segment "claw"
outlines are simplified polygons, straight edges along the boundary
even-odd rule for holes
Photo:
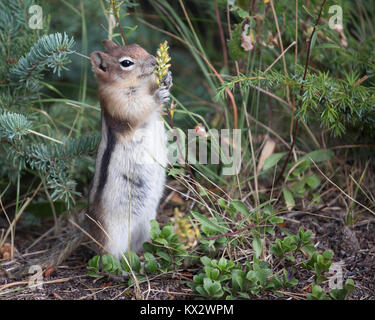
[[[167,75],[164,77],[163,81],[162,81],[166,88],[169,89],[170,89],[173,84],[172,79],[172,74],[170,70]]]
[[[162,87],[162,89],[160,91],[160,96],[162,101],[164,102],[168,102],[170,98],[169,89],[166,87]]]
[[[157,99],[161,104],[169,102],[170,98],[170,94],[169,91],[173,83],[172,82],[172,73],[169,71],[162,81],[163,86],[159,87],[156,93]]]

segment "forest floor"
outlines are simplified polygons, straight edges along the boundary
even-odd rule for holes
[[[343,222],[344,209],[338,202],[313,214],[309,213],[291,212],[284,228],[294,232],[301,226],[313,231],[315,244],[319,250],[331,249],[334,253],[334,262],[343,262],[343,279],[352,278],[355,282],[355,290],[350,294],[349,299],[354,300],[362,300],[375,299],[375,227],[374,218],[371,214],[363,213],[360,220],[355,224],[354,228],[347,227]],[[81,246],[74,254],[59,267],[49,270],[45,274],[42,288],[33,290],[28,287],[28,279],[9,279],[4,272],[1,272],[1,264],[4,268],[11,263],[0,259],[0,300],[11,299],[40,300],[49,299],[68,300],[91,299],[135,299],[135,288],[129,288],[127,281],[121,282],[117,280],[106,278],[95,279],[87,275],[87,262],[93,254],[87,247]],[[144,283],[140,284],[141,297],[145,299],[169,300],[176,299],[194,299],[190,289],[185,283],[191,280],[197,270],[179,270],[181,271],[154,276]],[[311,292],[312,276],[299,276],[299,285],[286,292],[280,297],[270,293],[263,293],[252,299],[306,299],[306,294]],[[17,232],[17,241],[16,245],[18,254],[30,245],[37,237],[47,231],[49,227],[42,228],[20,228]],[[46,238],[33,247],[33,258],[44,253],[46,249],[52,247],[56,237]],[[176,203],[169,203],[163,203],[163,214],[158,216],[158,220],[162,224],[170,220]],[[31,255],[24,255],[23,259],[28,259]]]

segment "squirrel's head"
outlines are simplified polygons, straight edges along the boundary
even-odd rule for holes
[[[152,95],[158,87],[156,83],[156,78],[154,72],[156,65],[156,58],[139,46],[135,44],[120,46],[109,40],[104,40],[103,43],[106,49],[106,52],[95,51],[90,55],[90,59],[98,80],[98,88],[100,103],[104,112],[120,123],[127,123],[134,128],[146,119],[145,115],[150,114],[155,108],[155,101]],[[133,99],[136,94],[137,99]]]
[[[102,40],[107,52],[94,51],[90,56],[90,58],[94,71],[97,76],[99,84],[109,84],[124,88],[131,87],[138,87],[142,82],[149,81],[155,81],[154,70],[156,66],[156,59],[145,50],[137,44],[133,44],[124,46],[120,46],[109,40]]]

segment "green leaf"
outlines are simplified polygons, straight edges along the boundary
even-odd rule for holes
[[[257,258],[259,258],[261,256],[262,250],[262,244],[260,238],[257,236],[253,236],[252,246],[255,252]]]
[[[202,225],[221,233],[225,233],[228,229],[218,224],[218,222],[212,219],[210,220],[204,216],[194,211],[191,212],[191,213],[195,219],[199,221]]]
[[[99,270],[99,265],[100,257],[101,256],[97,255],[93,257],[89,260],[88,264],[88,268],[91,270]]]
[[[246,277],[247,277],[248,280],[258,282],[262,286],[264,286],[267,278],[271,276],[273,272],[269,268],[255,267],[254,265],[254,271],[249,271]]]
[[[236,12],[239,16],[240,18],[244,19],[248,17],[249,17],[249,13],[241,8],[240,7],[236,7],[235,13]]]
[[[316,249],[313,243],[310,242],[306,244],[301,246],[301,251],[302,249],[304,253],[305,251],[308,255],[312,256],[313,253],[316,252]]]
[[[173,227],[174,226],[167,225],[169,226],[164,226],[161,232],[161,236],[165,238],[166,239],[167,239],[172,235],[174,234]]]
[[[219,206],[224,209],[227,209],[228,208],[227,203],[227,201],[222,198],[219,198],[218,201]]]
[[[156,248],[152,243],[148,242],[144,242],[143,244],[143,248],[145,252],[149,252],[154,253],[156,252]]]
[[[313,174],[314,175],[309,176],[306,180],[307,185],[312,189],[314,189],[318,187],[320,185],[321,181],[319,177],[317,175]]]
[[[114,258],[109,254],[104,254],[101,259],[103,266],[103,270],[108,272],[112,271],[114,263]]]
[[[168,172],[168,176],[171,176],[180,175],[178,174],[183,175],[185,171],[184,170],[183,168],[171,168]]]
[[[220,272],[217,268],[209,267],[211,266],[206,266],[204,269],[207,276],[209,278],[212,280],[217,280],[218,276],[219,277]]]
[[[233,200],[230,204],[230,208],[233,209],[234,212],[238,212],[242,213],[245,217],[247,217],[251,214],[249,209],[248,208],[242,201],[238,200]]]
[[[157,261],[153,254],[149,253],[150,252],[145,252],[144,254],[145,262],[145,266],[147,270],[148,271],[152,273],[156,272],[158,270],[158,266]]]
[[[206,256],[204,256],[200,258],[201,261],[204,266],[209,266],[211,263],[211,259]]]
[[[307,13],[309,15],[313,18],[315,19],[316,18],[315,15],[312,14],[308,8],[304,5],[302,5],[303,8]]]
[[[232,269],[232,287],[234,292],[236,292],[240,290],[242,291],[245,277],[245,272],[242,272],[244,271],[238,269],[234,269],[233,271]]]
[[[279,224],[284,222],[284,219],[280,217],[276,216],[273,216],[268,219],[271,224],[274,225]]]
[[[210,297],[214,299],[217,299],[223,296],[224,293],[219,282],[217,281],[212,281],[212,280],[208,278],[204,278],[203,285],[203,287]]]
[[[217,280],[218,276],[219,278],[220,271],[218,269],[214,268],[212,268],[211,273],[211,279],[213,280]]]
[[[218,262],[218,266],[222,271],[225,270],[228,264],[228,260],[223,257],[221,258],[220,258]]]
[[[193,278],[194,285],[195,284],[203,284],[203,279],[205,278],[205,274],[203,273],[199,273],[198,275],[194,275]]]
[[[249,294],[245,292],[238,292],[238,296],[244,299],[245,299],[249,300],[250,298]]]
[[[330,260],[333,258],[333,251],[331,250],[325,250],[322,255],[325,259]]]
[[[305,159],[301,159],[301,161],[289,176],[289,180],[292,180],[297,177],[308,169],[309,169],[310,165],[310,161],[309,161]]]
[[[331,159],[334,155],[334,154],[332,150],[323,149],[319,149],[309,153],[302,157],[300,160],[305,160],[310,162],[312,160],[316,163],[327,161]]]
[[[351,292],[348,293],[350,293],[354,290],[355,286],[354,280],[352,279],[347,279],[345,283],[345,289]]]
[[[125,252],[124,255],[131,267],[134,272],[139,272],[140,270],[141,265],[140,264],[140,260],[138,256],[135,252],[131,251],[127,251],[129,252]],[[130,269],[123,257],[121,260],[121,264],[123,267],[125,271],[130,272]]]
[[[87,275],[91,277],[93,277],[100,278],[104,276],[98,273],[92,272],[88,272]]]
[[[324,293],[322,288],[318,285],[313,285],[312,290],[312,294],[316,297],[321,297],[323,294]]]
[[[280,153],[275,153],[266,158],[264,162],[263,169],[261,170],[265,171],[275,166],[287,152],[282,152]]]
[[[154,240],[154,241],[165,246],[168,246],[168,241],[166,239],[159,237],[155,239]]]
[[[160,235],[161,231],[159,225],[159,223],[155,220],[151,220],[150,223],[151,227],[150,236],[152,239],[156,239]]]
[[[310,48],[312,51],[314,47],[316,42],[318,32],[314,32],[313,36],[312,37]]]
[[[305,191],[305,183],[306,185],[305,179],[303,179],[299,181],[292,186],[290,188],[291,191],[298,194],[298,195],[302,195]]]
[[[284,186],[282,189],[285,202],[288,209],[288,210],[292,210],[293,209],[295,205],[295,201],[292,193]]]
[[[209,295],[205,289],[201,286],[197,286],[196,288],[195,286],[195,289],[200,295],[204,297],[208,297]]]
[[[164,251],[158,250],[156,254],[163,259],[168,262],[171,262],[171,257],[166,253]]]

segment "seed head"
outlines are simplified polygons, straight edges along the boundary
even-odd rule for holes
[[[158,86],[161,86],[162,84],[163,79],[167,76],[170,65],[169,63],[171,59],[168,53],[168,49],[169,49],[167,40],[163,42],[165,43],[161,43],[159,49],[157,50],[157,54],[156,58],[157,62],[157,67],[155,70],[156,78],[156,82]]]

